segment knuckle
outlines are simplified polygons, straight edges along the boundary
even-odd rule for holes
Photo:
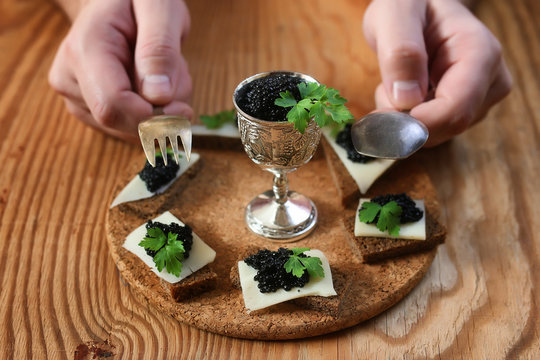
[[[49,70],[47,79],[49,84],[54,90],[62,95],[67,95],[67,87],[66,83],[69,76],[68,73],[69,71],[65,65],[64,60],[63,54],[59,52],[55,58]]]
[[[65,101],[65,105],[68,112],[76,117],[79,117],[81,112],[80,108],[78,107],[70,101]]]
[[[501,84],[502,92],[502,97],[503,97],[507,96],[510,92],[513,86],[514,81],[512,77],[509,72],[505,71],[505,72],[502,76],[501,74],[502,82],[501,80],[502,86]]]
[[[101,125],[108,128],[114,128],[118,122],[119,113],[114,105],[114,101],[101,99],[95,101],[90,107],[91,112],[96,122]]]
[[[161,39],[152,39],[148,40],[140,45],[137,49],[139,53],[140,58],[144,60],[153,60],[157,59],[163,61],[163,60],[168,61],[179,55],[179,48],[172,45],[172,41],[169,39],[159,38]]]
[[[61,94],[63,94],[64,89],[62,80],[60,79],[62,78],[54,66],[50,69],[50,70],[48,74],[48,82],[51,87],[57,92]]]
[[[499,59],[502,58],[502,52],[503,52],[501,43],[499,41],[496,37],[491,34],[490,34],[492,38],[492,51],[495,57]]]
[[[394,63],[397,61],[427,61],[427,55],[423,47],[417,43],[411,42],[403,42],[389,48],[382,60],[388,63]]]
[[[472,111],[465,111],[459,116],[453,119],[453,120],[450,124],[450,126],[449,131],[452,136],[455,136],[460,134],[466,131],[471,123],[472,123],[474,119],[474,115]]]

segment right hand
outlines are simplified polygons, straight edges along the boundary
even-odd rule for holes
[[[181,114],[191,119],[193,112],[188,103],[191,97],[192,83],[185,60],[180,50],[182,40],[189,30],[190,20],[188,9],[183,1],[173,0],[156,1],[138,0],[91,0],[79,11],[68,34],[61,44],[49,73],[49,81],[52,87],[63,96],[69,112],[84,122],[109,134],[125,140],[138,141],[137,124],[145,118],[152,115],[153,105],[162,106],[165,114]]]
[[[430,135],[426,146],[434,146],[448,140],[480,121],[491,107],[505,97],[511,89],[512,78],[502,56],[501,45],[492,33],[459,0],[372,0],[364,16],[364,30],[369,44],[378,54],[382,83],[376,88],[375,96],[377,108],[385,110],[410,110],[410,114],[428,126]]]

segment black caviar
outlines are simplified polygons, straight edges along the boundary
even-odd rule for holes
[[[244,262],[248,265],[258,270],[254,278],[258,283],[259,290],[263,293],[274,292],[280,288],[288,291],[295,287],[303,287],[309,280],[309,275],[306,270],[300,278],[286,272],[284,265],[293,253],[291,250],[284,248],[279,248],[278,251],[272,251],[265,249],[261,250],[257,253],[246,258]],[[299,257],[307,257],[303,252]]]
[[[281,107],[274,104],[275,100],[280,97],[279,93],[289,90],[298,102],[301,98],[300,93],[297,85],[302,82],[306,82],[304,80],[286,73],[276,73],[259,78],[245,85],[238,93],[235,100],[240,108],[246,113],[256,118],[268,121],[286,121],[286,116],[290,108]]]
[[[361,163],[367,163],[375,159],[375,158],[363,155],[357,152],[353,144],[351,136],[351,130],[352,124],[347,124],[338,134],[336,138],[336,143],[346,150],[348,159],[354,162]]]
[[[158,222],[154,222],[150,219],[146,224],[146,229],[154,228],[156,227],[162,230],[167,237],[169,233],[177,234],[177,240],[183,241],[184,253],[184,259],[187,259],[193,244],[193,238],[192,229],[188,225],[182,226],[176,223],[172,223],[168,225]],[[153,258],[161,248],[154,251],[153,250],[145,249],[146,253]],[[148,232],[145,236],[149,236]]]
[[[146,185],[147,189],[151,192],[155,192],[162,186],[168,183],[176,177],[176,174],[179,168],[179,166],[174,159],[170,154],[166,154],[167,158],[167,166],[165,166],[162,156],[156,156],[156,166],[154,167],[147,161],[143,169],[140,171],[139,175]]]
[[[400,224],[415,222],[421,219],[423,215],[423,211],[421,209],[417,208],[415,202],[408,196],[404,193],[399,194],[390,194],[374,197],[371,201],[383,206],[389,202],[394,201],[401,207],[402,211],[400,218]],[[375,224],[378,220],[379,216],[377,215],[373,222]]]

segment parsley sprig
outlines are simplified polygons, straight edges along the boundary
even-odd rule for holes
[[[398,205],[396,201],[391,201],[383,206],[374,202],[364,202],[360,211],[359,212],[359,218],[361,222],[368,223],[373,223],[378,214],[379,216],[376,226],[382,233],[387,230],[390,235],[395,237],[399,236],[400,226],[400,217],[403,209]]]
[[[310,119],[313,118],[321,128],[332,123],[343,124],[354,118],[345,105],[347,101],[345,98],[341,97],[336,89],[312,82],[308,83],[301,82],[297,85],[302,99],[298,102],[290,91],[280,92],[280,97],[275,100],[275,105],[287,108],[292,107],[287,115],[288,122],[295,124],[293,125],[300,133],[304,133]]]
[[[201,122],[209,129],[219,129],[224,125],[228,123],[236,123],[236,112],[233,108],[232,110],[225,110],[218,113],[214,115],[201,115],[200,118]]]
[[[159,227],[154,227],[147,230],[147,236],[138,244],[148,250],[157,251],[153,259],[159,272],[165,267],[168,272],[176,276],[180,276],[185,250],[183,245],[183,241],[177,239],[178,234],[169,232],[167,236]]]
[[[324,271],[322,267],[322,263],[319,257],[300,257],[299,255],[311,249],[309,248],[294,248],[290,250],[294,253],[291,254],[288,260],[284,265],[284,267],[287,273],[291,273],[295,276],[301,278],[306,269],[311,277],[317,277],[324,278]]]

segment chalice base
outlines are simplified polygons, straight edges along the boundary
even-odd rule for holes
[[[283,203],[279,203],[276,199],[273,191],[269,190],[259,195],[250,202],[246,208],[245,216],[246,222],[251,231],[259,235],[274,241],[281,242],[291,242],[299,240],[309,234],[315,228],[317,221],[317,210],[313,202],[305,196],[293,191],[288,191],[287,200]]]

